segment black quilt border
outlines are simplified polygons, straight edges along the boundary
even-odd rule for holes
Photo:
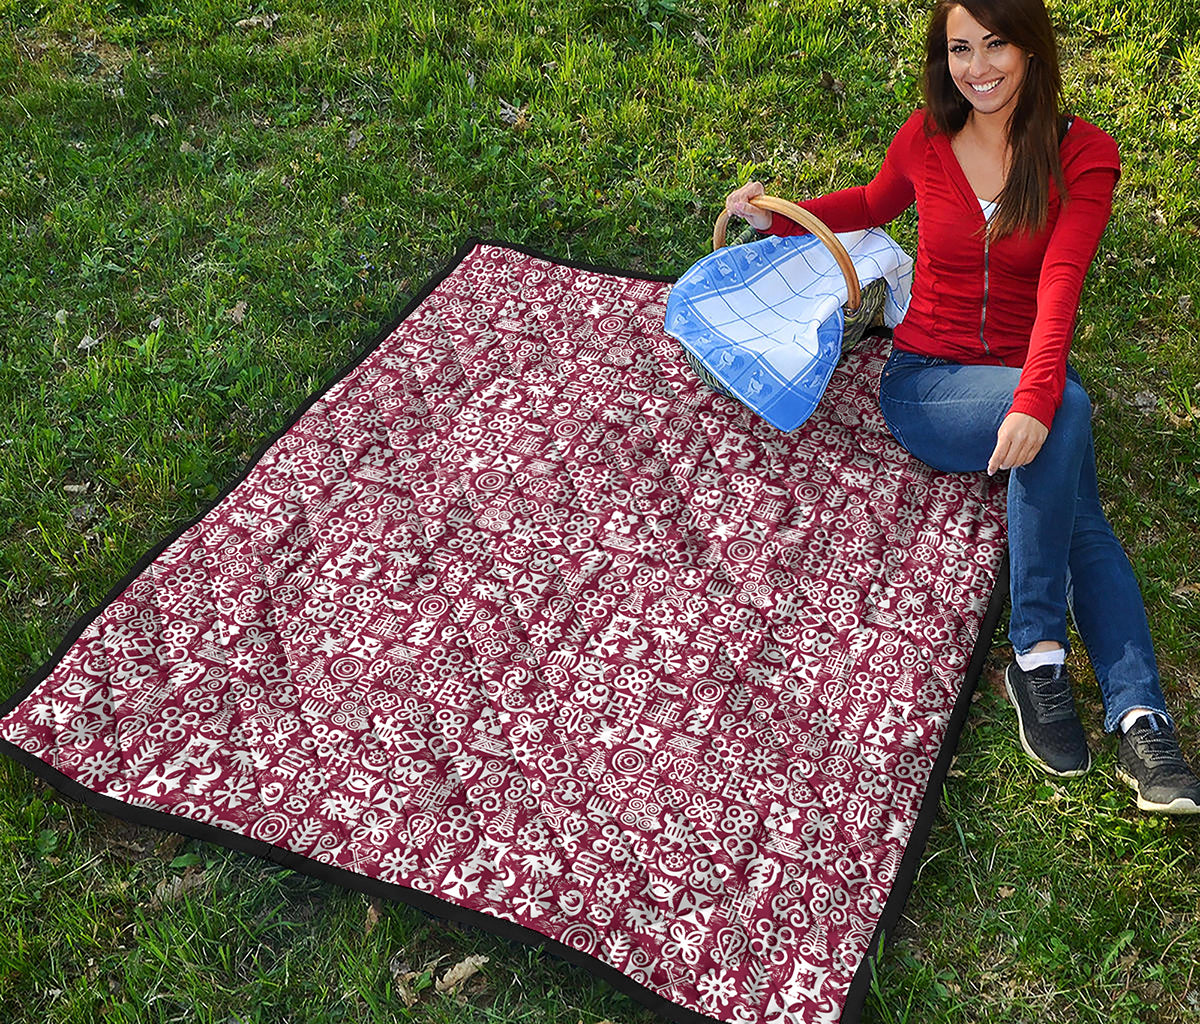
[[[512,942],[539,947],[554,956],[585,969],[659,1015],[678,1024],[725,1024],[719,1019],[685,1008],[636,982],[612,966],[523,926],[448,902],[426,892],[372,878],[319,862],[266,842],[177,815],[150,809],[95,793],[28,752],[0,738],[0,751],[70,798],[94,810],[134,824],[180,834],[264,859],[332,884],[376,898],[399,901],[431,915],[487,932]],[[200,521],[246,479],[265,454],[308,410],[388,338],[478,245],[497,246],[574,269],[661,283],[674,283],[674,276],[645,273],[548,255],[525,245],[470,237],[383,328],[368,338],[341,369],[301,404],[285,424],[258,448],[241,471],[204,509],[143,555],[97,606],[80,615],[55,651],[0,708],[0,720],[21,704],[54,669],[89,625],[177,539]],[[897,874],[866,953],[854,975],[843,1006],[840,1024],[858,1024],[874,977],[874,964],[884,943],[893,934],[912,887],[940,805],[940,797],[1008,591],[1007,557],[997,576],[964,679]]]

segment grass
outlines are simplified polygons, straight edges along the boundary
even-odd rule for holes
[[[678,274],[702,253],[720,197],[751,174],[796,198],[869,179],[894,129],[918,101],[917,62],[926,4],[903,1],[753,0],[728,6],[708,0],[388,0],[241,6],[226,0],[0,0],[0,408],[9,428],[0,442],[0,693],[10,693],[153,541],[196,514],[289,414],[471,234],[523,242],[559,256]],[[10,1021],[651,1021],[652,1016],[583,972],[545,957],[213,847],[123,825],[59,799],[18,766],[0,764],[0,1016]],[[1064,786],[1045,782],[1015,749],[1013,715],[996,687],[998,651],[976,702],[902,926],[882,960],[865,1019],[877,1022],[1200,1021],[1200,830],[1139,815],[1113,781],[1094,685],[1082,692],[1086,721],[1104,755],[1093,776]],[[1200,7],[1161,1],[1061,0],[1053,5],[1073,109],[1118,137],[1125,165],[1112,223],[1085,292],[1074,356],[1093,397],[1102,489],[1144,589],[1169,698],[1189,750],[1200,752],[1200,352],[1195,343],[1199,309]],[[392,965],[420,980],[474,952],[491,958],[458,999],[430,992],[407,1009]],[[909,213],[893,230],[911,248],[916,224]]]

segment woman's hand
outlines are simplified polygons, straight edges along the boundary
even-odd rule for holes
[[[988,462],[987,471],[990,476],[998,469],[1010,469],[1028,464],[1036,457],[1048,435],[1048,428],[1034,417],[1024,413],[1014,412],[1006,416],[998,431],[997,444]]]
[[[759,181],[750,181],[731,193],[726,199],[725,208],[730,215],[741,217],[758,231],[766,231],[771,227],[774,214],[770,211],[761,210],[749,203],[750,198],[764,194],[764,186]]]

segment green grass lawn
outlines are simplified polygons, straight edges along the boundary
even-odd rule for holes
[[[199,512],[258,446],[472,234],[529,244],[553,255],[677,275],[702,254],[723,194],[752,174],[793,199],[869,180],[893,132],[919,100],[917,61],[927,5],[900,0],[373,0],[243,6],[228,0],[0,0],[0,418],[0,696],[8,696],[153,542]],[[539,954],[358,896],[223,849],[125,825],[67,803],[6,760],[0,772],[0,1020],[19,1022],[617,1021],[628,1024],[655,1018],[589,975]],[[1099,735],[1099,699],[1080,655],[1081,705],[1102,760],[1090,777],[1064,786],[1044,781],[1017,752],[1014,716],[995,684],[1003,649],[989,663],[900,932],[882,959],[868,1021],[1200,1022],[1200,826],[1142,817],[1112,778],[1113,742]],[[1092,395],[1103,493],[1144,588],[1167,690],[1187,748],[1200,756],[1200,316],[1200,7],[1195,0],[1058,0],[1054,5],[1072,110],[1115,135],[1125,160],[1113,220],[1086,288],[1074,356]],[[490,960],[454,997],[432,992],[433,978],[475,952]],[[892,231],[911,250],[916,224],[910,212]],[[407,977],[419,1000],[409,1009],[396,979]]]

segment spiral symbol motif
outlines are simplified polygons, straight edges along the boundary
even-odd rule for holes
[[[642,752],[631,749],[624,749],[617,752],[613,758],[613,767],[623,774],[631,775],[639,773],[644,769],[646,761],[645,756]]]
[[[716,703],[720,698],[724,689],[719,683],[711,680],[700,680],[693,687],[692,694],[694,699],[701,704],[709,704]]]
[[[449,607],[449,600],[442,594],[432,594],[421,599],[417,605],[417,610],[422,617],[428,619],[438,619],[445,614]]]
[[[494,470],[489,470],[480,473],[475,482],[477,487],[483,491],[495,491],[504,486],[507,477],[501,472]]]
[[[821,488],[816,484],[809,482],[800,482],[795,489],[795,497],[798,502],[806,504],[812,504],[817,502],[821,496]]]
[[[757,546],[749,540],[739,538],[731,541],[726,550],[727,557],[732,561],[745,562],[752,561],[757,553]]]
[[[357,678],[363,673],[363,665],[358,659],[350,656],[346,656],[336,660],[330,665],[329,672],[336,679],[340,681],[349,681]]]
[[[569,947],[585,953],[591,953],[596,949],[598,942],[598,934],[594,928],[582,922],[573,924],[563,931],[559,938],[560,942]]]
[[[614,315],[604,317],[597,322],[596,327],[598,332],[606,334],[616,334],[621,332],[626,326],[626,322],[623,317]]]
[[[275,844],[292,829],[292,822],[288,816],[279,812],[274,812],[265,815],[254,822],[251,827],[250,831],[251,837],[264,842]]]

